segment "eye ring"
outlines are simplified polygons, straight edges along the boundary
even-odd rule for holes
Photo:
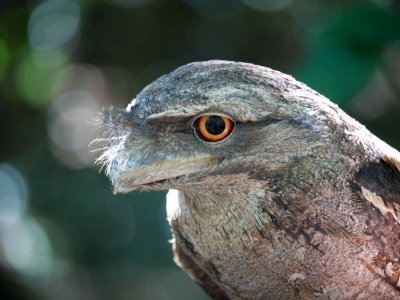
[[[192,126],[194,130],[196,136],[204,142],[213,143],[221,142],[229,137],[232,133],[236,125],[234,121],[229,117],[225,115],[213,113],[208,114],[204,114],[199,116],[193,121]]]

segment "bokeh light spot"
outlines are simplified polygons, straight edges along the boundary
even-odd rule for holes
[[[22,58],[18,66],[15,79],[21,99],[33,105],[39,105],[48,102],[53,94],[55,94],[62,85],[64,77],[58,75],[62,74],[63,65],[66,60],[61,53],[52,52],[44,53],[37,53],[33,51],[31,52],[27,52]]]
[[[0,165],[0,226],[4,226],[12,224],[16,222],[21,218],[25,211],[27,202],[27,186],[25,181],[21,174],[14,168],[8,164],[4,163]]]
[[[29,39],[32,46],[37,49],[52,49],[61,46],[70,40],[78,30],[80,19],[80,7],[75,2],[66,0],[52,0],[50,1],[46,1],[37,6],[31,15],[29,20],[28,29]]]
[[[98,104],[92,95],[88,92],[84,90],[73,90],[63,94],[56,98],[49,110],[49,116],[48,129],[50,137],[55,146],[52,150],[58,160],[65,165],[73,169],[80,169],[92,164],[93,160],[93,156],[88,149],[88,145],[93,137],[94,131],[94,127],[90,126],[90,122],[93,118],[99,108]]]
[[[52,49],[54,50],[33,51],[31,54],[32,60],[35,65],[40,68],[51,68],[64,65],[68,62],[68,56],[60,49]]]
[[[25,218],[20,221],[8,227],[1,235],[1,245],[6,261],[13,267],[25,275],[30,276],[46,276],[51,272],[53,259],[53,252],[47,236],[41,226],[34,220],[30,218]]]

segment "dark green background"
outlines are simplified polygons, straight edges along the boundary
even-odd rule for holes
[[[0,298],[5,299],[21,298],[28,299],[207,299],[206,295],[173,264],[169,240],[171,236],[165,218],[165,192],[113,195],[107,179],[93,164],[93,155],[88,152],[87,144],[95,133],[87,126],[90,119],[101,106],[112,104],[124,106],[146,85],[161,75],[187,62],[214,59],[224,59],[248,62],[270,67],[292,75],[326,96],[364,124],[374,133],[393,146],[400,148],[400,6],[398,2],[387,0],[353,1],[299,0],[247,0],[239,1],[217,0],[122,0],[82,1],[76,0],[26,1],[15,0],[0,2],[0,265]]]

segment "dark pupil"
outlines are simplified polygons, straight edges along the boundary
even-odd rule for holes
[[[219,116],[211,116],[213,117],[209,117],[205,123],[205,125],[207,132],[213,135],[217,135],[220,134],[224,131],[225,127],[225,123],[223,119]]]

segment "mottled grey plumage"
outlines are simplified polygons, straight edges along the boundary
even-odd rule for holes
[[[148,190],[171,189],[167,196],[167,211],[174,238],[173,244],[176,262],[215,299],[388,299],[399,298],[400,252],[400,154],[379,139],[325,98],[291,77],[270,69],[249,64],[220,61],[210,61],[186,65],[148,85],[125,110],[114,108],[104,110],[100,118],[106,135],[98,141],[105,143],[105,150],[99,160],[105,167],[115,191],[125,193],[135,189]],[[192,119],[205,112],[226,114],[236,121],[236,127],[232,135],[221,143],[204,143],[196,137],[191,126]]]

